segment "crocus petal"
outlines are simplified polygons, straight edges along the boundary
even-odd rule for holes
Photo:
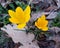
[[[17,7],[16,10],[16,17],[19,18],[24,17],[24,13],[22,8],[21,7]]]
[[[30,15],[31,10],[29,4],[24,11],[25,14],[29,14]]]
[[[42,21],[44,19],[45,20],[46,19],[45,15],[42,15],[41,17]]]
[[[42,22],[45,21],[40,19],[40,17],[37,22],[38,26],[41,27],[46,23]]]
[[[24,11],[26,21],[27,23],[30,19],[30,13],[31,11],[30,6],[27,6],[25,10]]]
[[[45,22],[44,26],[47,26],[48,25],[48,21],[46,19],[45,21],[44,24]]]
[[[48,29],[48,27],[42,27],[43,32],[44,31],[47,31]]]
[[[17,20],[18,19],[13,18],[9,18],[9,21],[15,24],[21,23]]]
[[[22,29],[26,26],[26,22],[25,24],[21,24],[17,25],[17,28]]]
[[[37,26],[37,22],[35,22],[35,26]]]
[[[40,27],[38,23],[36,22],[35,21],[35,26]]]
[[[37,22],[37,23],[40,27],[44,27],[48,25],[48,21],[45,19],[43,19],[39,18]]]
[[[48,21],[46,20],[40,20],[38,23],[40,27],[46,27],[48,25]]]
[[[25,22],[28,22],[30,19],[30,15],[26,15],[25,20]]]
[[[11,17],[15,17],[15,12],[11,10],[8,10],[8,12]]]
[[[41,28],[37,22],[35,22],[35,26],[40,29],[41,29]]]
[[[23,9],[21,7],[17,7],[16,10],[16,18],[21,22],[19,23],[24,23],[25,19],[25,17]]]
[[[21,7],[17,7],[16,9],[16,13],[21,15],[22,14],[24,13],[22,8]]]

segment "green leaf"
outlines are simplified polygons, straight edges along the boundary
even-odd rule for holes
[[[13,4],[12,3],[8,5],[13,9],[14,11],[15,9],[15,8]]]

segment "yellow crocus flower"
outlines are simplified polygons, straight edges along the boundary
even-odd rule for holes
[[[17,24],[17,27],[20,29],[24,28],[26,25],[26,24],[30,19],[30,15],[31,9],[30,11],[30,6],[28,5],[24,11],[21,7],[17,7],[15,11],[11,10],[8,10],[9,16],[12,18],[9,18],[9,21],[15,24]]]
[[[39,18],[38,19],[35,23],[35,26],[40,29],[44,31],[47,31],[48,29],[47,24],[48,26],[48,19],[47,21],[45,15],[43,15]]]

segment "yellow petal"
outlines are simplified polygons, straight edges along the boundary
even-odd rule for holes
[[[42,21],[44,19],[45,20],[46,19],[45,15],[42,15],[41,17]]]
[[[48,25],[48,21],[43,19],[44,20],[41,19],[39,20],[38,21],[39,26],[44,27]]]
[[[16,13],[21,15],[22,14],[24,13],[22,8],[21,7],[17,7],[16,9]]]
[[[43,22],[45,21],[40,19],[40,17],[37,22],[38,26],[41,27],[46,23]]]
[[[46,20],[41,20],[38,22],[39,26],[44,27],[46,27],[48,25],[48,21]]]
[[[25,14],[29,14],[30,15],[31,10],[29,4],[24,11]]]
[[[18,7],[16,8],[16,16],[18,19],[21,19],[21,17],[24,17],[24,12],[23,12],[23,9],[21,7]],[[23,19],[23,18],[22,18]]]
[[[42,27],[43,32],[44,31],[47,31],[48,29],[48,27]]]
[[[41,27],[37,26],[38,29],[41,29]]]
[[[26,26],[26,22],[25,24],[21,24],[17,25],[17,28],[22,29]]]
[[[15,24],[21,23],[17,20],[18,19],[13,18],[9,18],[9,21]]]
[[[45,20],[44,22],[44,26],[47,26],[48,24],[48,20]]]
[[[28,22],[30,19],[30,15],[26,15],[25,20],[25,22]]]
[[[37,22],[41,23],[42,21],[42,19],[40,18],[38,18]]]
[[[41,28],[37,22],[35,22],[35,26],[40,29],[41,29]]]
[[[15,12],[11,10],[8,10],[8,12],[11,17],[15,17]]]
[[[35,22],[35,26],[39,27],[39,26],[38,22]]]
[[[35,22],[35,26],[37,26],[37,22]]]

